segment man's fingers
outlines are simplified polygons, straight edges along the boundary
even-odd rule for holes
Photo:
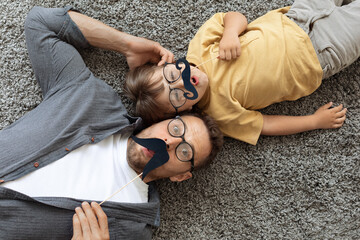
[[[82,207],[88,220],[90,227],[92,233],[95,234],[99,233],[99,225],[96,217],[93,210],[89,204],[90,203],[84,202],[82,203]]]
[[[91,232],[89,224],[85,214],[81,208],[79,207],[78,206],[75,210],[76,213],[80,221],[83,236],[85,239],[89,239],[91,235]]]
[[[80,221],[76,213],[75,215],[74,213],[73,218],[73,238],[71,239],[78,239],[82,237],[82,231]]]
[[[92,202],[91,205],[97,217],[101,231],[104,233],[108,233],[108,222],[106,214],[104,212],[98,203],[94,202]]]
[[[160,63],[159,61],[158,66],[165,64],[165,62],[169,62],[170,63],[174,62],[174,56],[172,52],[163,47],[159,44],[156,44],[155,47],[156,50],[154,52],[160,56],[159,58],[159,60],[161,56],[161,58]]]

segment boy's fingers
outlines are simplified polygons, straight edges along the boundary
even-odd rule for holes
[[[226,60],[231,60],[231,52],[232,51],[228,50],[226,52]]]
[[[345,114],[343,117],[339,118],[338,117],[335,121],[336,124],[341,124],[345,121],[346,117]]]
[[[236,48],[232,50],[232,59],[234,59],[238,57],[237,55],[237,51]]]
[[[347,108],[343,108],[342,110],[336,113],[336,117],[338,118],[342,117],[346,114],[347,110]]]
[[[220,59],[224,60],[225,59],[225,55],[224,50],[220,50],[219,57],[220,55]]]
[[[332,109],[336,112],[340,112],[341,109],[342,111],[343,105],[344,104],[341,104],[337,106]]]
[[[331,107],[333,103],[331,102],[328,103],[323,106],[321,106],[325,109],[327,109]]]
[[[344,124],[342,123],[340,124],[335,124],[334,123],[333,128],[339,128]]]
[[[241,47],[239,47],[236,49],[237,57],[240,57],[241,53]]]

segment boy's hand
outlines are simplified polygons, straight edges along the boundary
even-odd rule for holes
[[[91,202],[91,206],[86,202],[82,202],[82,208],[78,207],[75,209],[76,213],[73,217],[73,235],[72,239],[76,240],[89,239],[102,239],[100,240],[110,239],[109,234],[108,224],[107,217],[100,206],[95,202]]]
[[[165,62],[174,62],[174,56],[172,52],[168,50],[163,47],[158,43],[144,38],[136,37],[128,34],[127,39],[127,43],[128,42],[126,50],[124,52],[128,64],[130,69],[135,68],[149,62],[155,63],[159,66],[165,64]]]
[[[236,33],[227,33],[225,31],[219,45],[219,53],[220,59],[225,60],[229,60],[237,58],[241,55],[241,47],[239,39]]]
[[[343,106],[341,103],[339,106],[331,108],[331,107],[333,103],[329,102],[323,106],[318,109],[314,114],[316,127],[317,129],[321,129],[338,128],[342,126],[346,118],[346,116],[347,108],[343,108]]]

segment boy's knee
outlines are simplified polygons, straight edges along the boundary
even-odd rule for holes
[[[28,13],[25,20],[25,30],[29,29],[29,27],[34,27],[37,23],[41,22],[41,16],[44,9],[43,7],[35,6],[28,12]]]

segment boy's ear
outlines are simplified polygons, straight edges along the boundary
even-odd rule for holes
[[[190,179],[192,177],[192,173],[190,173],[190,171],[187,172],[183,174],[180,174],[175,176],[169,177],[170,181],[175,182],[181,182],[185,180]]]

